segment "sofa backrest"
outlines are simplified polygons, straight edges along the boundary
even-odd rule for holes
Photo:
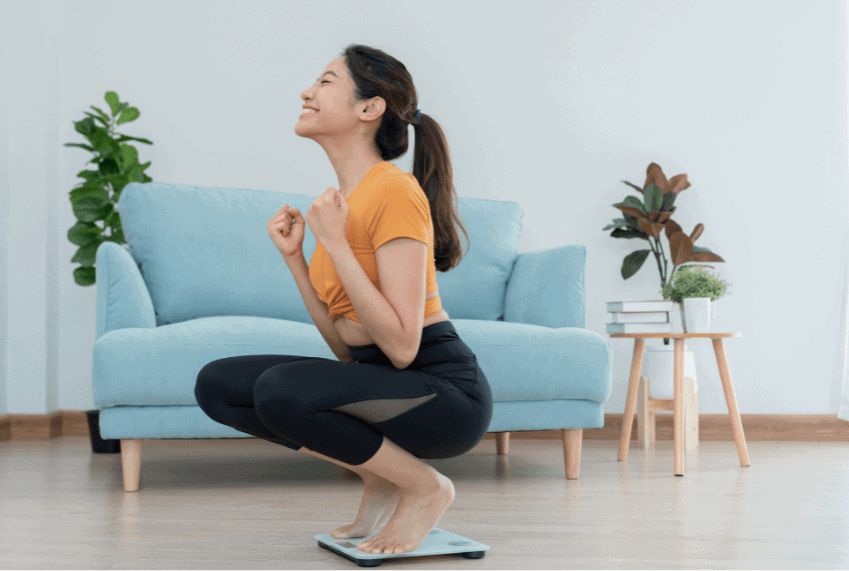
[[[203,187],[155,182],[131,182],[123,188],[117,204],[126,241],[148,289],[154,306],[157,326],[210,316],[236,315],[270,317],[308,323],[312,321],[291,273],[269,236],[266,227],[268,221],[285,203],[305,214],[315,197],[301,194],[233,188]],[[462,231],[458,231],[465,256],[452,271],[436,273],[442,305],[452,319],[503,320],[506,288],[517,254],[523,216],[522,208],[515,202],[458,197],[458,212],[469,235],[470,245]],[[316,239],[307,224],[303,246],[304,255],[308,264],[316,247]]]

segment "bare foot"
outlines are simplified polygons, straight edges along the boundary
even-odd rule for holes
[[[379,477],[362,476],[365,484],[365,491],[355,523],[338,528],[330,533],[333,537],[343,539],[354,537],[366,537],[376,529],[386,525],[394,509],[399,503],[401,498],[400,489],[389,481]]]
[[[442,474],[438,474],[439,487],[411,492],[401,492],[401,500],[392,517],[382,531],[368,540],[357,545],[360,550],[375,553],[397,554],[412,551],[418,548],[454,500],[455,492],[452,481]]]

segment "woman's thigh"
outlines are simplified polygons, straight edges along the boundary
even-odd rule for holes
[[[218,403],[231,406],[250,407],[254,405],[254,385],[261,374],[273,366],[296,361],[332,361],[326,358],[267,354],[269,355],[252,355],[236,356],[219,359],[206,364],[198,373],[195,390],[196,399],[200,401],[212,398]]]
[[[446,363],[426,367],[426,371],[369,363],[291,358],[265,369],[255,383],[253,397],[258,414],[283,434],[291,434],[296,441],[314,437],[299,432],[304,427],[317,425],[298,421],[306,416],[329,412],[341,413],[369,426],[419,458],[449,458],[463,454],[479,442],[489,425],[492,405],[468,394],[468,382],[478,380],[477,361]]]

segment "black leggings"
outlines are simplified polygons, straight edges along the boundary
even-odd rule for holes
[[[246,355],[219,359],[206,364],[198,374],[195,390],[197,404],[212,420],[297,451],[303,447],[351,465],[362,465],[377,452],[386,437],[418,458],[441,459],[459,456],[475,447],[487,432],[492,417],[493,403],[489,384],[472,351],[460,338],[450,320],[424,327],[419,351],[414,361],[406,369],[397,369],[376,344],[349,347],[355,363],[316,357],[281,355]]]

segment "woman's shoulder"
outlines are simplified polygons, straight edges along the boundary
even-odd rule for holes
[[[398,192],[402,192],[412,197],[422,199],[426,201],[426,195],[414,175],[403,170],[392,163],[385,161],[381,166],[381,171],[371,182],[373,192],[369,193],[372,200],[384,200],[396,197]]]

